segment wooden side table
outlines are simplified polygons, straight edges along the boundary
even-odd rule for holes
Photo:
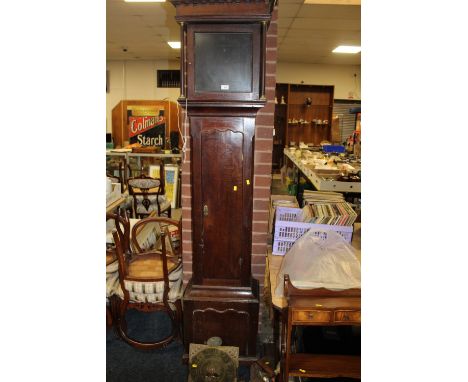
[[[285,275],[284,282],[285,286],[284,290],[288,305],[287,314],[283,315],[281,347],[282,359],[281,358],[282,380],[286,382],[290,376],[325,378],[343,377],[360,378],[360,356],[295,353],[291,351],[291,338],[293,327],[298,325],[311,326],[360,325],[361,318],[360,289],[351,289],[340,291],[332,291],[323,288],[306,290],[295,288],[289,279],[289,275]]]

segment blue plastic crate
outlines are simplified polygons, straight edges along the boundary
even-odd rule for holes
[[[345,147],[342,145],[324,145],[323,147],[323,151],[326,153],[344,153],[345,151]]]

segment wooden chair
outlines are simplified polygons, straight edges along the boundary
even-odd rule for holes
[[[120,183],[121,187],[121,193],[124,193],[127,188],[127,178],[125,170],[127,168],[131,177],[131,171],[130,167],[127,163],[125,158],[123,158],[117,162],[111,162],[107,169],[106,173],[107,177],[111,178],[114,183]],[[118,176],[115,175],[115,171],[118,171]]]
[[[174,225],[181,231],[181,223],[171,219],[156,217],[149,217],[136,223],[131,232],[131,244],[134,250],[131,256],[125,254],[118,234],[115,230],[113,234],[117,249],[120,290],[113,300],[117,314],[115,324],[117,333],[125,342],[137,348],[151,349],[164,347],[179,336],[182,340],[182,328],[181,324],[182,316],[181,296],[182,292],[182,261],[179,250],[175,250],[170,243],[168,225]],[[143,312],[156,311],[163,311],[168,315],[171,321],[172,329],[170,335],[152,342],[143,342],[129,337],[127,332],[126,313],[127,309],[136,309]],[[137,238],[139,231],[149,224],[159,225],[160,239],[155,248],[148,251],[142,251]]]
[[[112,306],[111,299],[119,287],[118,259],[113,237],[112,234],[106,236],[106,320],[108,325],[111,325],[114,320],[115,314],[112,310]],[[119,238],[122,246],[125,253],[130,254],[130,223],[124,212],[123,217],[120,214],[106,213],[106,224],[111,223]]]
[[[171,218],[171,202],[165,197],[165,188],[164,179],[165,177],[163,164],[161,162],[160,169],[161,178],[153,178],[143,174],[137,177],[129,178],[128,181],[128,187],[129,193],[133,198],[133,205],[134,217],[139,218],[147,217],[153,210],[157,210],[158,217],[166,213],[168,218]]]

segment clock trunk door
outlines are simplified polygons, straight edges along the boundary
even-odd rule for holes
[[[200,170],[193,173],[200,185],[199,189],[194,188],[193,192],[194,202],[198,204],[199,208],[195,208],[195,214],[200,214],[200,224],[194,221],[194,240],[196,256],[194,265],[201,277],[194,277],[203,285],[224,285],[228,286],[245,285],[250,273],[250,254],[249,249],[251,241],[249,237],[251,216],[251,186],[250,182],[251,164],[251,134],[244,132],[244,118],[204,118],[197,120],[198,132],[194,138],[193,145],[200,145],[199,155],[194,158],[194,167]]]

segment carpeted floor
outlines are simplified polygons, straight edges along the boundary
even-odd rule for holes
[[[133,348],[118,337],[111,328],[107,328],[106,360],[107,382],[186,382],[188,378],[188,367],[182,361],[184,350],[180,340],[174,341],[164,349],[150,350],[141,350]],[[129,336],[141,341],[154,341],[170,333],[170,320],[163,312],[144,313],[133,310],[129,310],[127,314],[127,324]],[[238,382],[244,382],[249,381],[249,367],[238,367]]]
[[[186,382],[188,374],[187,365],[182,363],[183,347],[179,339],[174,341],[164,349],[150,350],[141,350],[133,348],[117,337],[111,328],[107,328],[106,356],[107,360],[107,382],[149,382],[153,381],[162,382]],[[129,335],[139,340],[151,341],[159,338],[169,333],[170,329],[170,321],[163,312],[143,313],[131,310],[127,314],[127,322],[129,330]]]

